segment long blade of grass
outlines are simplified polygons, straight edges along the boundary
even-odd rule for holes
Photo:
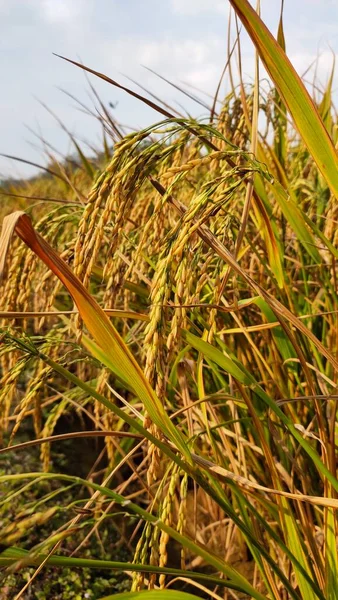
[[[33,166],[40,169],[44,171],[50,175],[56,177],[66,183],[67,183],[66,179],[59,173],[56,172],[44,166],[34,162],[15,156],[2,153],[0,153],[0,156],[26,164]]]
[[[274,102],[275,100],[274,129],[274,149],[277,157],[282,166],[284,166],[286,157],[286,126],[287,128],[286,110],[285,106],[277,90],[275,90],[275,95]],[[284,0],[282,0],[280,17],[277,35],[277,42],[285,53],[286,49],[283,21]]]
[[[282,211],[285,217],[296,234],[298,239],[315,262],[315,264],[321,264],[321,258],[316,246],[316,242],[306,225],[301,211],[291,197],[287,193],[277,180],[272,184],[267,183],[271,192],[274,196]]]
[[[331,72],[328,83],[321,102],[318,107],[318,110],[329,134],[331,134],[332,128],[332,118],[331,114],[332,100],[332,90],[333,82],[335,71],[335,54],[333,54],[333,62]]]
[[[326,580],[326,592],[328,600],[337,600],[338,596],[338,590],[337,586],[338,576],[338,559],[337,550],[336,531],[335,514],[332,508],[328,508],[325,517],[325,558]]]
[[[44,316],[65,316],[75,314],[78,312],[74,310],[66,311],[60,311],[56,310],[54,311],[26,311],[22,312],[18,311],[0,311],[0,318],[17,319],[36,318],[40,318]],[[103,309],[105,313],[110,317],[116,317],[136,320],[149,321],[148,315],[129,310],[117,309]]]
[[[115,597],[118,600],[147,600],[149,597],[149,600],[196,600],[199,598],[192,594],[175,590],[163,589],[165,590],[146,590],[135,592],[128,592],[120,593],[104,597],[99,600],[113,600]]]
[[[225,581],[217,577],[193,571],[183,571],[179,569],[167,567],[160,567],[152,565],[95,559],[67,557],[65,556],[51,556],[47,561],[46,565],[66,567],[101,569],[135,572],[156,573],[165,573],[169,575],[183,576],[188,576],[194,579],[205,581],[217,585],[224,586]],[[20,548],[10,547],[0,554],[0,566],[9,566],[19,561],[28,566],[38,566],[46,559],[46,555],[29,555],[29,552]]]
[[[308,574],[310,577],[312,574],[309,565],[309,563],[304,551],[301,538],[300,533],[293,515],[286,500],[283,497],[282,502],[284,511],[283,515],[286,531],[288,546],[299,563]],[[297,581],[303,598],[307,600],[315,600],[317,596],[310,585],[307,579],[303,575],[303,574],[296,565],[294,565]]]
[[[272,35],[262,20],[247,0],[229,0],[253,42],[266,69],[277,88],[282,99],[291,115],[298,130],[304,142],[331,190],[334,195],[338,197],[338,155],[333,143],[313,101],[297,73],[282,48]]]

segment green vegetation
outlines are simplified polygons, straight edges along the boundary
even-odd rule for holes
[[[230,0],[273,81],[269,88],[260,84],[258,68],[252,86],[240,81],[222,103],[215,98],[208,117],[200,121],[185,117],[125,89],[157,110],[166,120],[126,136],[102,104],[101,110],[105,152],[89,160],[74,139],[78,164],[50,162],[46,175],[3,188],[3,226],[0,247],[2,343],[0,351],[2,381],[0,396],[2,434],[0,519],[2,523],[0,560],[7,594],[23,599],[30,588],[37,598],[141,598],[151,590],[152,598],[188,600],[194,596],[264,600],[338,600],[336,421],[338,353],[337,224],[338,159],[337,152],[337,116],[332,103],[332,76],[325,90],[310,95],[285,55],[282,17],[276,42],[247,0]],[[106,76],[78,65],[113,84]],[[231,59],[226,68],[233,82]]]

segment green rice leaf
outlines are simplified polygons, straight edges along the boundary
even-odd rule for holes
[[[338,155],[333,143],[314,103],[296,71],[280,45],[273,36],[257,13],[247,0],[229,0],[252,40],[264,65],[293,119],[297,129],[333,194],[338,197]]]

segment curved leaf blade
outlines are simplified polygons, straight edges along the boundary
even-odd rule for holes
[[[274,83],[302,138],[333,194],[338,197],[338,155],[331,138],[324,124],[314,103],[283,49],[247,0],[229,0],[252,40],[266,69]]]

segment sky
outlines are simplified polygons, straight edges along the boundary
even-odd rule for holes
[[[101,132],[96,121],[79,110],[79,106],[60,90],[65,90],[89,106],[93,106],[85,76],[82,70],[54,56],[53,52],[79,61],[142,93],[140,89],[125,77],[131,78],[179,109],[179,104],[195,116],[202,116],[207,112],[143,67],[149,67],[179,85],[194,86],[213,95],[226,59],[229,0],[0,0],[0,152],[47,164],[38,135],[54,146],[57,157],[70,153],[72,148],[68,137],[42,104],[49,107],[90,153],[89,146],[101,147]],[[332,65],[333,55],[338,53],[338,0],[285,0],[284,19],[287,53],[300,75],[320,55],[318,76],[324,84]],[[103,101],[117,103],[113,113],[118,122],[133,128],[144,127],[159,120],[158,114],[125,93],[91,76],[91,80]],[[36,169],[0,156],[0,177],[28,177],[36,173]],[[261,16],[272,32],[276,35],[280,10],[280,0],[261,0]],[[242,47],[244,79],[250,82],[254,72],[252,43],[243,35]],[[208,104],[210,99],[200,94]]]

